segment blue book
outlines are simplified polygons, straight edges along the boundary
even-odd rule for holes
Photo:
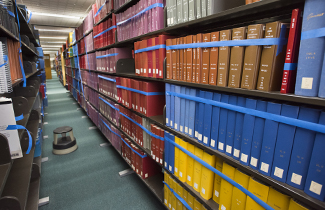
[[[194,102],[196,103],[195,110],[195,138],[198,139],[198,135],[199,121],[199,102]],[[196,92],[196,97],[200,97],[200,92],[198,89]]]
[[[174,110],[175,117],[174,128],[176,131],[180,131],[179,124],[180,126],[180,120],[181,116],[180,118],[181,106],[181,98],[177,97],[175,97],[175,112]],[[179,86],[175,86],[175,93],[181,93],[181,87]]]
[[[304,189],[307,173],[310,161],[311,155],[313,149],[316,132],[297,127],[296,130],[292,151],[288,173],[286,183],[290,185],[299,189]],[[304,107],[300,107],[298,119],[310,122],[317,123],[319,122],[320,111],[318,110]]]
[[[195,121],[196,111],[197,103],[194,101],[190,100],[189,118],[189,131],[188,133],[190,137],[194,137],[194,131]],[[197,90],[195,89],[190,89],[190,94],[188,95],[192,96],[196,96],[197,92]]]
[[[192,100],[185,99],[185,108],[186,106],[185,114],[186,112],[185,118],[185,122],[184,133],[188,135],[189,131],[188,130],[189,126],[189,122],[190,108],[190,101]],[[185,90],[186,88],[185,93],[186,95],[190,95],[190,88],[187,88],[186,86]]]
[[[240,162],[245,165],[248,165],[248,162],[250,158],[250,154],[252,141],[253,133],[254,130],[255,116],[249,115],[250,114],[245,114],[244,118],[243,127],[242,139],[241,146]],[[246,99],[246,108],[255,109],[256,109],[257,103],[257,101],[253,99],[248,99],[250,98]]]
[[[239,160],[240,154],[241,145],[243,128],[244,116],[244,114],[237,111],[236,116],[235,135],[233,149],[233,158],[237,160]],[[243,97],[238,97],[237,100],[237,106],[244,107],[246,106],[246,99]]]
[[[185,123],[186,107],[185,103],[186,105],[186,100],[183,98],[181,98],[180,105],[181,109],[180,110],[180,123],[179,128],[180,132],[185,133]],[[181,94],[186,94],[186,87],[183,87],[182,85],[181,90]]]
[[[170,127],[169,121],[170,119],[170,113],[171,109],[170,111],[171,96],[166,94],[166,126]],[[166,92],[168,91],[169,93],[171,89],[171,85],[167,83],[165,84],[165,88]]]
[[[297,75],[296,80],[295,93],[296,95],[311,96],[318,96],[319,87],[324,57],[325,40],[323,36],[319,38],[303,39],[300,43],[300,48],[298,60]],[[325,27],[325,15],[319,15],[325,12],[325,1],[321,0],[306,0],[303,14],[302,33],[302,39],[304,36],[304,32],[321,28]]]
[[[211,124],[212,110],[212,105],[208,104],[205,104],[204,109],[204,122],[203,139],[203,144],[209,147],[210,143]],[[205,95],[205,99],[213,100],[213,93],[211,92],[206,92]]]
[[[212,117],[211,128],[211,132],[210,136],[211,138],[210,143],[210,147],[216,150],[217,148],[218,137],[219,129],[219,125],[220,107],[216,106],[213,106],[212,111]],[[221,94],[217,93],[214,93],[213,96],[213,100],[216,101],[220,102],[221,98]]]
[[[272,170],[271,177],[277,180],[285,183],[286,181],[289,164],[292,148],[296,127],[294,126],[289,125],[281,123],[279,125],[277,140],[275,148],[274,157],[272,166]],[[281,115],[283,116],[297,119],[299,111],[299,107],[298,106],[294,106],[283,104],[285,105],[282,105]]]
[[[175,155],[175,146],[171,143],[169,143],[169,149],[168,154],[169,152],[168,163],[169,161],[168,170],[172,173],[174,173],[174,169]],[[171,135],[169,132],[167,137],[174,142],[175,142],[175,137],[172,133]]]
[[[308,172],[306,180],[305,189],[304,188],[305,193],[319,200],[324,201],[325,197],[325,190],[323,185],[325,185],[325,155],[324,151],[325,145],[325,134],[321,133],[317,133],[315,139],[315,141],[313,149]],[[322,112],[320,116],[319,124],[325,125],[325,112]]]
[[[170,111],[171,109],[170,114],[170,122],[169,124],[171,128],[174,128],[174,123],[175,109],[174,111],[175,105],[175,96],[171,96],[171,100],[170,104],[171,102]],[[171,92],[175,92],[175,85],[171,85]]]
[[[236,112],[234,111],[228,110],[227,128],[226,139],[226,154],[230,156],[232,156],[233,147],[235,134],[236,115]],[[229,97],[229,104],[233,105],[237,105],[237,96],[231,95]]]
[[[228,110],[223,108],[220,108],[220,120],[219,127],[218,144],[218,150],[222,152],[224,152],[224,149],[226,141],[227,122],[228,114]],[[221,102],[226,103],[230,102],[229,101],[229,95],[223,94],[221,96]]]
[[[170,148],[169,144],[170,144],[167,140],[165,141],[164,142],[164,166],[166,170],[170,170],[168,169],[169,163],[169,146]],[[166,130],[164,133],[164,136],[169,138],[169,134]]]
[[[257,170],[259,162],[261,149],[263,138],[264,131],[265,119],[263,118],[256,117],[255,120],[253,137],[252,142],[251,154],[250,163],[250,167],[251,167]],[[257,101],[256,110],[266,112],[267,110],[267,102],[259,100]]]
[[[198,141],[202,143],[203,139],[202,137],[203,135],[203,131],[204,115],[204,110],[205,104],[203,103],[199,103],[199,114],[198,118],[199,116],[198,131]],[[201,91],[200,89],[199,93],[199,97],[201,98],[205,98],[205,95],[206,91]]]
[[[270,176],[273,160],[274,151],[277,138],[279,123],[271,120],[266,119],[265,122],[265,127],[263,136],[263,140],[261,150],[259,169],[259,171],[263,174]],[[270,113],[280,115],[281,111],[281,104],[273,103],[268,101],[267,106],[267,112]]]

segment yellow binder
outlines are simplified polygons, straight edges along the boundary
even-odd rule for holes
[[[183,189],[180,184],[176,183],[177,188],[176,186],[177,194],[181,197],[183,197]],[[177,199],[177,210],[182,210],[183,209],[183,205],[182,202]]]
[[[271,206],[274,210],[288,210],[290,201],[290,196],[286,195],[285,195],[271,187],[269,191],[268,199],[267,200],[267,204]]]
[[[291,198],[289,205],[289,206],[288,210],[307,210],[309,209],[305,207],[295,201]]]
[[[194,210],[201,210],[202,204],[195,199],[194,200]]]
[[[172,210],[176,210],[177,208],[177,200],[178,200],[174,194],[172,192],[172,197],[173,195],[172,200]],[[175,180],[173,178],[172,181],[172,188],[174,191],[175,193],[177,189],[175,188],[177,188],[177,184]]]
[[[213,190],[214,172],[207,168],[203,166],[202,166],[201,185],[200,195],[205,199],[208,200],[212,198]],[[215,156],[209,154],[205,152],[203,154],[203,161],[204,161],[208,164],[213,167],[215,166]]]
[[[187,198],[187,202],[189,206],[193,209],[194,207],[194,198],[188,191]]]
[[[164,186],[164,203],[168,208],[168,196],[169,192],[168,194],[169,189],[165,184]],[[169,186],[168,181],[169,183],[168,176],[169,176],[167,172],[165,170],[164,175],[164,180]]]
[[[257,181],[253,178],[251,177],[249,181],[249,183],[248,190],[262,200],[262,201],[267,202],[267,200],[269,192],[269,187]],[[262,207],[252,199],[248,196],[247,195],[246,206],[245,210],[264,210],[264,208]]]
[[[186,183],[191,186],[193,187],[193,182],[194,166],[194,159],[189,156],[187,158],[187,176]],[[189,143],[188,142],[187,149],[187,150],[193,154],[195,154],[194,145],[193,145]]]
[[[181,150],[177,149],[179,148],[175,146],[175,152],[174,157],[175,155],[174,170],[174,175],[177,177],[179,177],[179,151]],[[180,140],[179,138],[175,136],[175,143],[179,145],[180,145]]]
[[[186,182],[187,170],[187,153],[186,155],[183,151],[179,150],[179,180],[183,182]],[[179,139],[180,146],[187,150],[187,147],[188,143],[181,139]],[[177,138],[176,136],[175,138]]]
[[[233,189],[233,185],[227,182],[226,180],[222,179],[221,182],[220,196],[219,205],[219,210],[230,210],[231,206],[231,200]],[[235,172],[235,168],[229,165],[225,162],[223,162],[223,164],[222,173],[229,177],[229,178],[234,179]]]
[[[194,167],[193,184],[193,188],[198,192],[200,192],[201,177],[202,169],[202,165],[198,162],[194,160]],[[198,148],[199,147],[195,147],[195,153],[194,151],[195,156],[196,156],[201,159],[203,158],[203,150]]]
[[[168,189],[168,208],[171,210],[172,210],[172,200],[174,195],[173,194],[170,189],[169,191]],[[170,178],[170,174],[168,177],[168,181],[167,185],[168,184],[171,189],[172,187],[173,181],[171,177]]]
[[[239,190],[238,188],[234,187],[233,188],[232,201],[231,206],[231,210],[245,210],[246,202],[246,194]],[[249,180],[250,176],[246,174],[237,169],[236,168],[234,180],[236,182],[246,189],[248,189]]]
[[[188,193],[183,187],[183,194],[182,198],[183,198],[186,203],[187,201],[187,199]],[[183,204],[183,206],[182,210],[187,210],[187,209]]]
[[[221,181],[222,178],[216,174],[214,176],[214,184],[213,199],[215,202],[219,204],[220,193]],[[221,158],[217,157],[216,158],[216,164],[215,168],[219,171],[222,172],[223,160]]]

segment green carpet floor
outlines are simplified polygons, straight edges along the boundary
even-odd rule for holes
[[[118,210],[122,210],[139,209],[144,210],[165,209],[159,201],[140,179],[137,175],[133,174],[125,177],[119,177],[118,172],[129,168],[120,155],[115,151],[113,147],[100,147],[99,144],[108,142],[98,129],[92,130],[88,128],[95,126],[89,118],[81,118],[86,114],[78,105],[71,95],[65,89],[59,81],[54,71],[52,71],[53,79],[47,81],[47,86],[48,106],[45,111],[43,135],[49,137],[43,141],[43,150],[42,157],[48,157],[50,161],[42,163],[41,174],[40,198],[49,196],[50,200],[50,204],[40,207],[40,210],[97,210],[101,209]],[[74,136],[77,138],[78,150],[68,155],[57,156],[52,153],[53,131],[55,128],[66,125],[73,127]]]

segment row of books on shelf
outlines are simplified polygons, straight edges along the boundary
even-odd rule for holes
[[[111,18],[108,19],[95,26],[94,25],[93,32],[94,37],[93,39],[95,47],[95,49],[101,48],[115,43],[115,39],[116,23],[116,18],[114,13],[113,13]]]
[[[325,191],[322,191],[321,187],[325,182],[319,175],[323,173],[319,169],[325,164],[320,157],[323,154],[319,150],[322,144],[323,134],[310,130],[281,123],[267,119],[256,117],[252,115],[221,108],[207,103],[198,102],[181,97],[173,96],[172,93],[176,93],[209,100],[217,101],[222,103],[264,112],[312,123],[323,125],[325,114],[319,110],[306,107],[276,103],[230,95],[217,93],[184,87],[166,84],[166,90],[172,94],[166,94],[166,125],[184,134],[194,138],[201,143],[238,160],[244,165],[248,165],[262,174],[269,176],[277,180],[288,184],[299,189],[304,189],[306,193],[320,200],[324,201]]]
[[[75,55],[77,55],[78,53],[79,52],[79,54],[80,54],[89,52],[94,50],[95,48],[93,38],[93,32],[90,33],[82,39],[81,40],[76,46],[78,46],[78,48],[72,53]],[[77,50],[79,49],[79,51]]]
[[[95,24],[99,22],[102,19],[109,13],[114,9],[114,0],[96,0],[95,4],[92,5],[93,17],[93,24]]]
[[[112,48],[105,51],[96,51],[96,70],[99,71],[114,73],[116,73],[116,64],[118,60],[128,58],[132,58],[132,50],[129,48]]]
[[[134,43],[134,48],[135,70],[135,74],[139,76],[149,77],[154,78],[164,78],[164,60],[166,56],[166,50],[164,46],[166,45],[166,40],[170,38],[170,36],[164,35],[160,35],[156,37],[139,41]],[[140,51],[150,47],[154,47],[154,49],[142,52]]]
[[[81,69],[92,70],[96,70],[96,54],[94,53],[90,53],[88,54],[79,56],[79,64]]]
[[[207,16],[212,15],[225,10],[244,5],[245,3],[244,1],[232,0],[175,0],[166,0],[167,14],[167,26],[171,26],[182,23],[202,18]]]
[[[7,3],[5,2],[1,2],[0,7],[1,12],[0,17],[0,25],[2,26],[10,32],[16,37],[18,38],[18,26],[15,20],[15,6],[12,4]]]
[[[93,29],[93,11],[91,10],[87,15],[80,26],[77,27],[74,32],[75,34],[76,41],[80,39],[87,33]]]
[[[88,86],[96,90],[98,90],[98,83],[99,79],[98,75],[100,74],[97,73],[84,70],[81,71],[82,82]]]
[[[138,3],[127,9],[127,10],[116,15],[117,28],[117,32],[118,40],[121,41],[128,39],[145,34],[150,32],[159,30],[164,28],[164,0],[140,0]]]

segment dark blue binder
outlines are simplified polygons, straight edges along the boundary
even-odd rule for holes
[[[190,102],[189,117],[189,135],[190,137],[194,137],[195,118],[196,114],[196,110],[197,104],[196,102],[191,100]],[[190,94],[188,95],[192,96],[196,96],[197,92],[197,90],[195,89],[190,89]]]
[[[210,141],[211,125],[212,109],[212,105],[208,104],[205,104],[204,109],[204,122],[203,139],[203,143],[204,145],[208,146],[210,145]],[[205,99],[213,100],[213,93],[211,92],[206,92],[205,95]]]
[[[169,148],[170,148],[169,144],[171,144],[167,141],[164,141],[164,166],[166,170],[169,170]],[[169,134],[166,130],[164,133],[164,137],[165,136],[169,138]]]
[[[174,169],[175,155],[175,146],[171,143],[169,143],[169,149],[168,154],[169,152],[168,163],[169,161],[168,170],[172,173],[174,173]],[[172,134],[168,133],[168,138],[174,142],[175,142],[175,136]]]
[[[189,117],[190,113],[190,101],[192,100],[186,99],[185,100],[185,105],[186,109],[185,111],[186,115],[185,116],[185,125],[184,130],[185,134],[187,134],[188,136],[189,132],[189,121],[190,115]],[[185,87],[187,88],[185,88],[185,93],[186,95],[190,95],[190,88]]]
[[[226,136],[227,128],[228,110],[223,108],[220,108],[220,120],[219,127],[218,144],[218,150],[222,152],[225,152],[225,150]],[[229,95],[223,94],[221,96],[221,102],[226,103],[230,102],[229,101]]]
[[[171,107],[171,96],[166,94],[166,126],[170,127],[170,122],[169,124],[170,118],[170,114],[171,110],[170,105]],[[166,92],[170,92],[171,90],[171,85],[167,83],[165,85],[166,90],[165,88]]]
[[[236,115],[236,112],[234,111],[228,110],[227,128],[225,148],[226,152],[227,155],[232,156],[233,147],[235,134]],[[237,96],[231,95],[229,97],[229,104],[233,105],[237,105]]]
[[[203,139],[203,132],[204,116],[204,110],[205,104],[203,103],[199,103],[199,114],[198,118],[199,116],[198,131],[198,141],[202,143]],[[205,98],[205,95],[206,91],[201,91],[200,89],[199,94],[200,94],[199,97],[201,98]]]
[[[241,145],[242,137],[243,126],[244,118],[244,114],[239,112],[237,112],[236,115],[236,116],[235,135],[233,149],[233,158],[237,160],[239,160],[240,154]],[[246,106],[246,99],[243,97],[238,97],[237,100],[237,106],[244,107]]]
[[[180,121],[181,115],[180,117],[181,107],[181,100],[180,98],[175,96],[175,112],[174,110],[175,117],[174,128],[176,131],[180,131]],[[175,86],[175,93],[181,93],[181,87],[179,86]]]
[[[175,96],[171,96],[171,100],[170,104],[171,102],[170,111],[170,123],[169,123],[171,128],[174,128],[174,124],[175,110]],[[171,85],[171,92],[175,92],[175,85]]]
[[[219,124],[220,116],[219,118],[220,112],[220,107],[216,106],[213,106],[212,111],[212,115],[211,132],[210,136],[211,138],[210,143],[210,147],[216,150],[217,148],[218,139],[219,129]],[[213,100],[216,101],[220,102],[221,98],[221,94],[217,93],[214,93],[213,96]]]
[[[181,109],[180,110],[180,123],[179,128],[180,132],[185,133],[185,123],[186,107],[186,100],[183,98],[181,98],[180,105]],[[182,85],[181,90],[181,94],[186,94],[186,87],[183,87]]]

